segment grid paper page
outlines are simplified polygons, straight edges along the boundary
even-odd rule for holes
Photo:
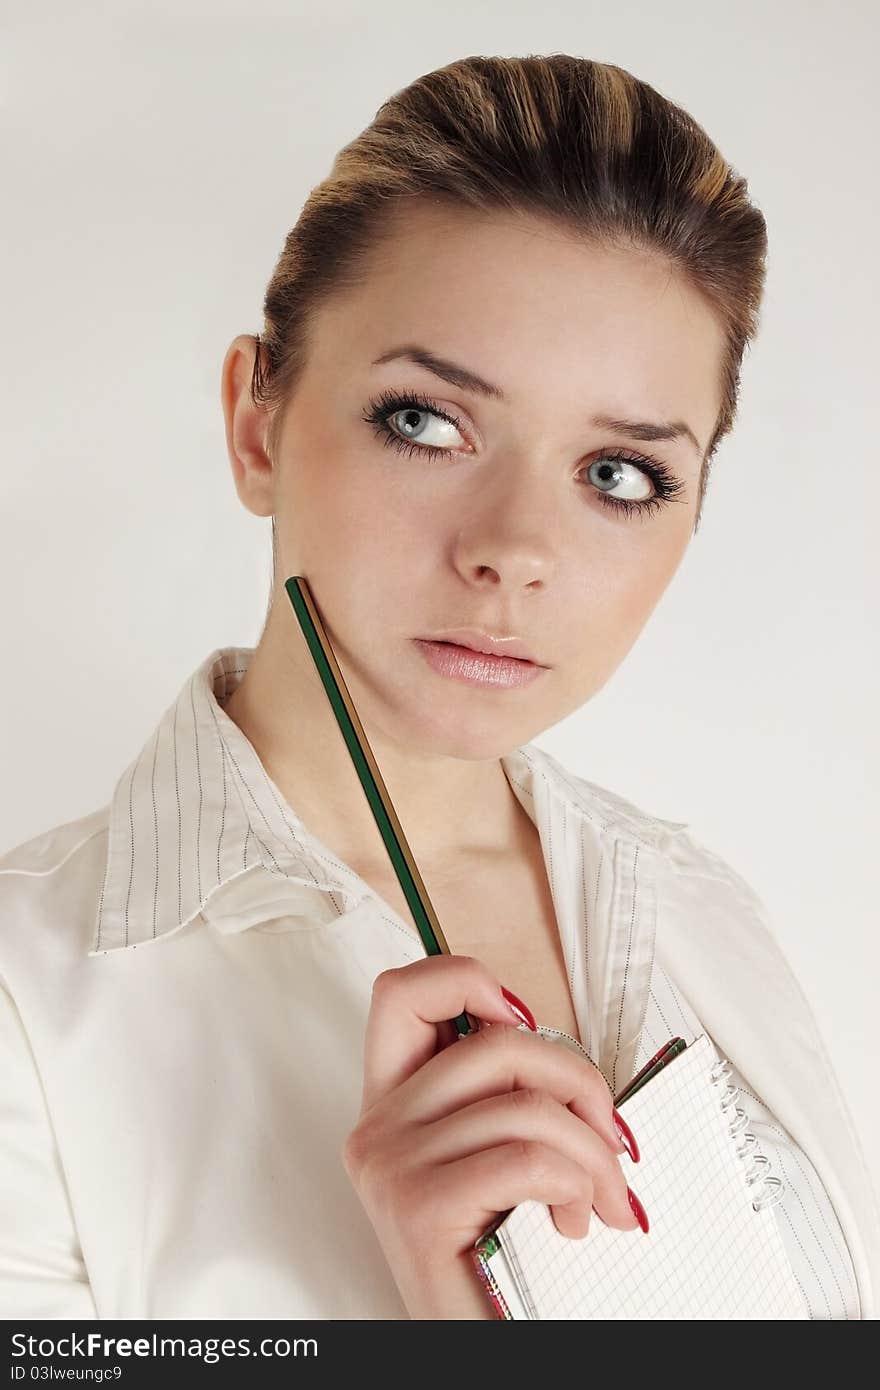
[[[501,1244],[534,1316],[541,1319],[677,1319],[783,1320],[808,1319],[808,1311],[791,1270],[771,1206],[755,1212],[751,1200],[762,1188],[747,1188],[747,1161],[737,1154],[738,1139],[728,1133],[735,1111],[719,1109],[725,1086],[709,1079],[719,1053],[704,1034],[620,1108],[640,1144],[641,1161],[635,1165],[625,1153],[620,1160],[624,1175],[644,1204],[651,1225],[648,1234],[607,1227],[594,1211],[584,1240],[569,1239],[558,1232],[545,1205],[531,1200],[520,1204],[497,1229]]]

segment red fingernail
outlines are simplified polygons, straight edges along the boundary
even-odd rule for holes
[[[648,1233],[649,1227],[649,1223],[647,1215],[641,1202],[633,1191],[627,1186],[628,1199],[632,1210],[643,1232]]]
[[[502,987],[502,993],[508,1005],[520,1021],[524,1023],[533,1031],[537,1031],[537,1025],[531,1012],[525,1004],[516,996],[506,988]]]
[[[624,1145],[632,1161],[636,1163],[640,1161],[640,1151],[636,1140],[629,1127],[617,1110],[612,1110],[615,1127],[621,1141]]]

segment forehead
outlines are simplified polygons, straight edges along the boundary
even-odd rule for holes
[[[601,411],[687,418],[705,447],[717,415],[724,336],[719,314],[668,259],[632,247],[599,245],[543,218],[421,204],[395,214],[370,256],[362,285],[347,290],[320,312],[315,348],[326,363],[357,371],[397,343],[419,342],[502,386],[511,403],[531,405],[541,398],[567,409],[570,401]]]

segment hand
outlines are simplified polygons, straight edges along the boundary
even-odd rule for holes
[[[547,1204],[558,1231],[572,1239],[586,1236],[593,1208],[607,1225],[630,1231],[638,1228],[618,1156],[625,1151],[614,1126],[612,1097],[602,1074],[591,1062],[530,1032],[521,1031],[494,975],[474,957],[439,955],[381,973],[375,981],[366,1032],[361,1116],[342,1148],[345,1169],[374,1228],[411,1318],[485,1319],[495,1317],[472,1262],[473,1243],[498,1215],[528,1198]],[[460,1039],[449,1021],[466,1011],[482,1020],[479,1030]]]

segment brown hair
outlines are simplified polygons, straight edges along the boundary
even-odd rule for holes
[[[698,529],[712,456],[735,421],[743,350],[757,332],[765,275],[767,240],[765,218],[747,197],[747,186],[691,115],[619,66],[561,54],[522,57],[468,56],[424,75],[383,102],[370,126],[338,152],[328,177],[312,190],[278,260],[264,299],[264,332],[258,336],[251,395],[271,413],[266,448],[273,455],[283,414],[308,355],[308,324],[323,302],[369,275],[369,257],[404,201],[417,196],[475,209],[542,215],[593,243],[628,246],[667,258],[708,301],[724,328],[726,346],[721,369],[719,414],[703,458],[694,531]]]

